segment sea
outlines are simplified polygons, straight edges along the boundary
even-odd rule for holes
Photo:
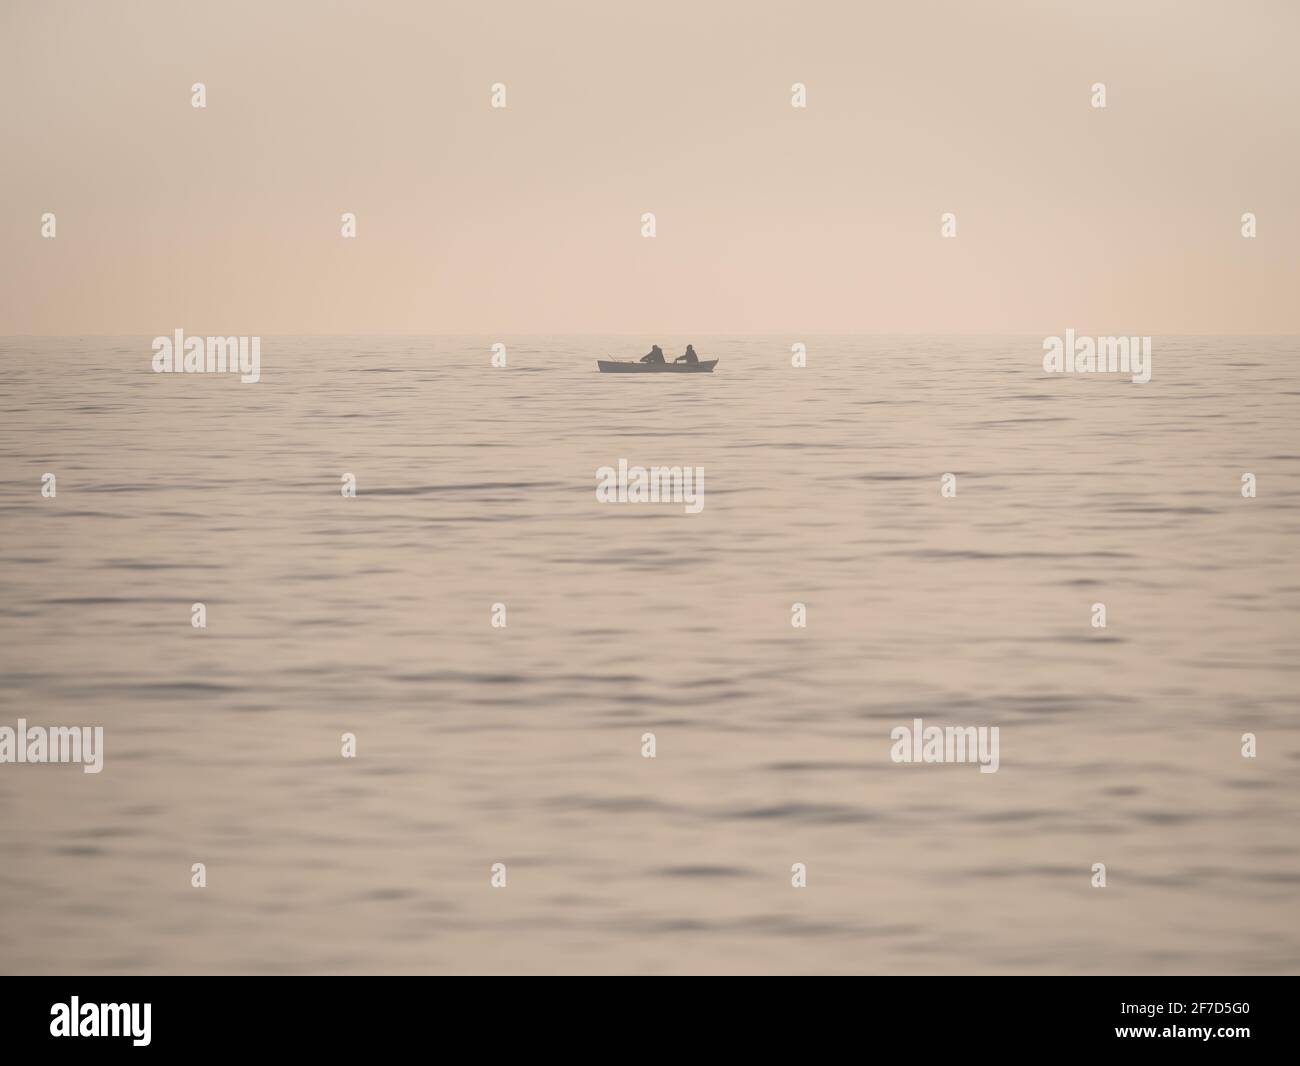
[[[0,727],[103,727],[103,765],[0,763],[0,972],[27,974],[1300,974],[1300,566],[1300,338],[1154,336],[1150,382],[1122,374],[1046,374],[1043,337],[846,337],[261,337],[260,377],[154,372],[150,337],[5,338],[0,352]],[[892,734],[915,725],[998,729],[1000,763],[895,761]],[[702,468],[702,505],[598,498],[600,468]],[[712,374],[602,375],[598,358],[635,359],[658,342],[672,359],[689,343],[718,365]]]

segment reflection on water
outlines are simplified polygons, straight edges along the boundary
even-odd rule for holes
[[[594,360],[644,350],[640,339],[516,338],[505,370],[489,367],[491,339],[263,339],[262,382],[151,373],[148,340],[0,341],[3,536],[0,540],[0,722],[105,726],[104,773],[67,766],[0,766],[0,965],[6,972],[1296,972],[1300,967],[1295,635],[1300,589],[1293,553],[1300,526],[1300,354],[1294,339],[1156,339],[1153,381],[1043,375],[1040,339],[730,338],[658,338],[721,360],[713,376],[600,376]],[[1001,728],[1001,766],[892,764],[888,731],[911,721]],[[597,503],[595,470],[618,463],[705,467],[705,508]],[[788,364],[794,340],[809,344],[807,369]],[[1240,757],[1241,733],[1258,734],[1259,758]],[[359,758],[340,758],[341,733],[357,734]],[[508,889],[488,887],[494,862],[509,867]],[[1257,474],[1259,498],[1241,498],[1240,475]],[[190,628],[193,602],[207,604],[208,629]],[[193,862],[207,864],[208,888],[189,887]],[[790,888],[794,862],[807,863],[808,889]],[[1107,864],[1108,888],[1090,888],[1092,863]],[[1090,627],[1092,603],[1106,603],[1107,629]],[[790,626],[792,603],[807,604],[807,629]],[[44,472],[57,473],[58,497],[40,497]],[[957,474],[957,497],[940,497],[942,474]],[[656,733],[657,758],[641,758],[643,733]],[[508,608],[506,628],[490,626],[493,603]],[[356,475],[357,498],[340,495],[343,473]]]

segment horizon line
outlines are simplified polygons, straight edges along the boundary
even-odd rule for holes
[[[397,332],[375,331],[320,333],[287,332],[236,334],[249,336],[293,338],[408,337],[481,338],[538,337],[601,337],[648,339],[652,334],[648,331],[633,333],[546,330],[534,332]],[[890,331],[869,332],[839,331],[814,332],[793,330],[754,332],[663,332],[661,336],[690,336],[712,338],[831,337],[1039,337],[1056,335],[1021,331],[1016,332]],[[0,340],[53,339],[132,339],[161,336],[165,334],[76,332],[72,333],[28,333],[0,334]],[[1231,337],[1300,338],[1300,333],[1222,331],[1204,332],[1174,332],[1150,333],[1154,337]],[[230,336],[229,331],[214,335],[201,330],[188,336]],[[1077,334],[1083,335],[1083,331],[1067,326]],[[1115,336],[1133,334],[1129,331]]]

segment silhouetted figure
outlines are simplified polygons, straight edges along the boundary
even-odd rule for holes
[[[690,364],[698,364],[699,360],[693,346],[688,344],[685,353],[673,361],[679,363],[684,362]]]
[[[658,345],[654,345],[651,351],[640,359],[639,362],[647,364],[663,364],[666,362],[664,354]]]

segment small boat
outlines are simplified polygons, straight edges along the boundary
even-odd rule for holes
[[[718,359],[700,361],[696,363],[644,363],[629,361],[598,360],[599,371],[607,373],[711,373]]]

